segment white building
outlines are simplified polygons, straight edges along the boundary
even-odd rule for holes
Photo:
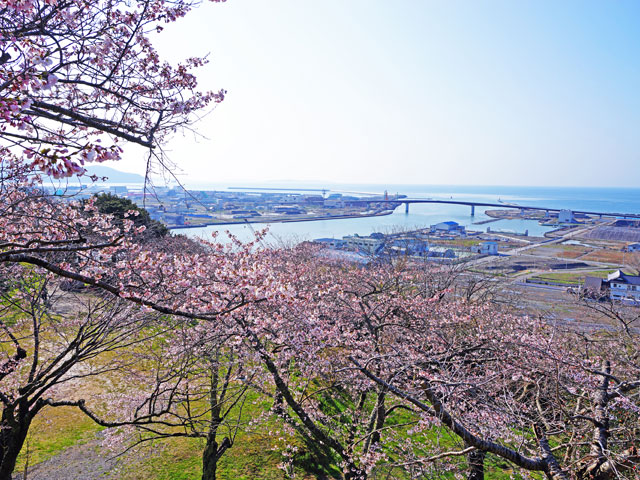
[[[377,253],[381,250],[384,245],[384,237],[380,236],[374,234],[374,235],[366,237],[362,237],[358,235],[348,236],[343,237],[347,247],[352,250],[360,251],[372,254]]]
[[[614,300],[627,301],[635,303],[640,303],[640,276],[630,275],[625,274],[620,270],[618,270],[608,275],[607,279],[610,289],[610,298]]]
[[[494,241],[485,241],[479,245],[475,245],[471,247],[471,251],[477,253],[485,255],[498,255],[498,243]]]
[[[575,218],[572,211],[568,210],[564,209],[566,210],[560,210],[558,214],[558,222],[561,223],[575,223]]]

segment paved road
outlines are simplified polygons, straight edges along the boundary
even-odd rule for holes
[[[611,225],[612,222],[605,222],[592,225],[589,225],[582,228],[569,230],[568,232],[559,237],[552,239],[547,239],[541,242],[535,243],[514,249],[505,252],[506,255],[517,255],[524,251],[535,248],[541,245],[551,245],[561,243],[574,237],[578,237],[589,231],[602,226]]]

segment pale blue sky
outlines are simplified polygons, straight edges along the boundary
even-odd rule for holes
[[[169,145],[170,155],[182,168],[187,182],[253,182],[285,180],[372,183],[528,185],[640,186],[640,2],[633,0],[590,1],[334,0],[229,0],[223,4],[204,3],[198,10],[164,31],[157,39],[161,54],[174,60],[210,52],[211,63],[199,73],[202,89],[228,89],[228,98],[196,127],[205,138],[197,139],[191,134],[176,137]]]

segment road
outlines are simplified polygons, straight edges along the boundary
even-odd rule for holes
[[[613,222],[604,222],[586,226],[582,228],[569,230],[564,234],[556,238],[543,240],[538,242],[532,242],[527,245],[502,252],[501,256],[527,256],[534,257],[539,259],[539,256],[532,255],[528,255],[524,252],[531,250],[543,245],[549,245],[558,244],[576,237],[578,237],[595,228],[605,225],[609,225]],[[467,266],[474,267],[495,261],[497,257],[491,256],[487,256],[467,262]],[[584,263],[596,266],[608,266],[611,264],[600,262],[595,262],[589,261]],[[567,258],[555,257],[544,257],[547,259],[554,259],[566,262]]]

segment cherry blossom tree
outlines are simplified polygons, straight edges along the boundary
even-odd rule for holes
[[[2,406],[0,437],[0,478],[9,480],[33,419],[46,407],[66,405],[76,402],[84,407],[83,391],[95,378],[125,367],[126,361],[118,353],[132,348],[155,336],[161,328],[156,315],[143,312],[131,302],[95,295],[76,297],[58,290],[56,280],[50,275],[44,275],[31,268],[15,265],[1,269],[5,280],[0,298],[0,335],[2,339],[0,375],[0,402]],[[147,329],[153,323],[154,331]]]
[[[214,244],[198,248],[179,238],[163,242],[140,242],[143,227],[99,213],[93,200],[83,204],[50,198],[39,189],[46,176],[57,178],[83,174],[85,163],[120,159],[123,141],[148,149],[149,166],[153,161],[166,165],[161,146],[176,129],[189,127],[199,111],[223,100],[225,91],[198,93],[196,79],[191,70],[206,63],[206,59],[190,58],[176,67],[162,61],[151,42],[151,36],[161,33],[165,25],[184,16],[200,2],[182,1],[153,1],[22,0],[5,2],[0,7],[0,268],[7,279],[16,271],[29,272],[37,278],[62,278],[102,290],[105,300],[103,316],[119,315],[117,308],[106,307],[128,299],[131,308],[144,308],[191,319],[209,321],[246,303],[253,294],[247,287],[252,269],[247,255],[251,245],[233,254]],[[74,405],[98,419],[81,398],[61,400],[43,397],[53,386],[38,390],[38,398],[18,396],[19,410],[8,395],[3,404],[3,445],[9,445],[2,463],[2,478],[8,478],[33,416],[45,406]],[[3,385],[43,357],[38,348],[39,330],[34,328],[24,341],[7,343]],[[172,413],[169,409],[135,419],[138,426]],[[113,346],[108,336],[95,339],[94,352]],[[73,319],[60,319],[60,331],[73,332]],[[130,328],[145,325],[134,314]],[[48,303],[41,301],[40,309],[51,317]],[[21,424],[14,428],[13,412],[19,412]]]
[[[394,469],[420,477],[433,474],[432,465],[457,471],[463,466],[455,458],[467,456],[468,478],[484,478],[484,457],[497,455],[524,475],[537,471],[551,478],[633,478],[637,457],[640,374],[638,367],[638,337],[626,324],[619,329],[584,332],[558,329],[539,319],[512,315],[492,305],[462,302],[451,296],[435,294],[425,286],[423,269],[408,264],[355,266],[331,262],[315,254],[297,252],[292,253],[274,252],[270,265],[287,294],[248,307],[251,313],[233,314],[271,374],[286,414],[295,418],[300,429],[339,458],[346,478],[389,477]],[[412,425],[409,432],[392,417],[399,408],[411,413],[403,418]],[[439,441],[425,441],[436,432],[448,432]]]
[[[100,403],[98,410],[87,407],[82,389],[75,398],[33,400],[37,408],[20,407],[27,419],[19,429],[10,429],[13,421],[9,415],[16,410],[10,396],[4,404],[3,430],[5,441],[12,444],[4,472],[9,475],[33,417],[45,406],[74,406],[104,426],[130,425],[156,436],[174,436],[179,428],[182,435],[207,438],[207,447],[203,455],[206,478],[215,478],[215,466],[219,458],[233,442],[233,434],[222,440],[217,437],[228,426],[248,386],[235,378],[244,359],[232,339],[234,330],[224,331],[223,315],[260,299],[276,286],[258,255],[252,252],[254,244],[196,243],[182,237],[137,241],[141,231],[129,219],[114,223],[109,215],[100,214],[92,201],[83,203],[61,202],[28,190],[8,189],[0,234],[0,273],[3,278],[17,278],[18,274],[49,279],[39,295],[39,310],[66,335],[73,335],[75,318],[57,317],[48,300],[47,285],[60,285],[65,278],[95,288],[103,300],[104,316],[119,315],[115,306],[125,302],[131,310],[137,308],[181,319],[173,322],[171,342],[182,342],[164,351],[161,374],[142,384],[150,388],[142,392],[124,392],[142,404],[129,403],[122,418],[111,418],[111,413],[125,407],[108,395],[112,403]],[[25,340],[6,342],[4,372],[15,376],[43,356],[38,353],[39,326],[26,331],[22,321],[20,334],[9,332],[13,320],[5,312],[3,319],[8,338]],[[92,337],[91,352],[121,349],[131,365],[148,364],[140,355],[141,346],[130,349],[133,333],[156,335],[138,315],[121,313],[128,318],[129,334],[117,337],[120,344],[107,335]],[[66,343],[54,342],[48,349],[59,361],[66,356]],[[210,395],[209,407],[203,410],[184,406],[199,405],[206,391]],[[8,287],[5,301],[15,303],[16,289]],[[114,374],[115,364],[105,371],[94,371],[91,375]],[[158,329],[168,321],[146,313],[156,319]],[[49,389],[37,390],[38,396],[49,395]],[[2,386],[11,378],[5,374],[0,380]],[[119,364],[117,378],[127,369]],[[150,346],[151,353],[158,346],[157,342]],[[86,326],[82,324],[79,332],[86,333]],[[64,382],[66,370],[60,372]],[[79,355],[76,364],[84,360]]]
[[[492,454],[510,462],[524,474],[528,471],[539,471],[554,479],[633,478],[640,458],[637,451],[640,375],[637,362],[638,335],[629,335],[623,330],[590,333],[563,331],[531,318],[503,314],[485,306],[481,308],[447,304],[445,309],[428,313],[406,308],[401,315],[411,322],[405,325],[405,340],[394,346],[393,353],[383,358],[375,352],[356,352],[350,356],[351,362],[369,379],[422,412],[425,424],[443,425],[463,442],[462,448],[448,456],[469,453]],[[481,463],[471,470],[469,478],[482,478]],[[413,458],[417,465],[425,458]]]
[[[243,333],[250,348],[254,349],[272,378],[274,393],[273,411],[306,440],[309,451],[328,466],[337,465],[345,479],[366,478],[385,457],[384,441],[398,441],[409,426],[395,414],[410,407],[388,396],[387,388],[378,388],[352,368],[347,357],[355,351],[385,351],[396,310],[411,297],[431,291],[431,282],[425,282],[425,278],[434,274],[422,268],[415,270],[416,282],[410,285],[399,281],[398,273],[405,263],[385,262],[364,267],[331,261],[312,248],[302,246],[291,249],[263,252],[271,273],[277,280],[279,291],[270,292],[264,300],[230,314]],[[431,302],[437,302],[441,298],[438,293]]]
[[[190,58],[180,65],[172,66],[160,58],[151,41],[151,34],[161,33],[165,25],[184,16],[200,2],[185,0],[105,0],[97,1],[75,0],[8,0],[0,6],[0,144],[4,156],[11,150],[22,163],[31,165],[56,178],[84,173],[84,163],[119,159],[122,152],[120,143],[124,141],[149,149],[149,159],[163,160],[160,147],[171,133],[192,123],[196,111],[223,100],[225,91],[202,93],[196,91],[197,81],[191,70],[205,63],[206,59]]]
[[[234,329],[223,322],[185,322],[173,317],[168,334],[157,337],[153,344],[146,344],[129,353],[136,360],[126,369],[119,369],[111,382],[120,386],[117,400],[119,408],[114,408],[113,394],[105,392],[97,395],[98,399],[103,398],[101,410],[90,412],[84,409],[97,423],[106,427],[124,427],[108,432],[112,449],[129,450],[150,442],[176,437],[199,438],[205,440],[202,455],[202,480],[216,480],[218,463],[224,454],[234,446],[238,432],[243,431],[250,423],[254,429],[258,420],[245,418],[244,409],[249,393],[263,392],[267,387],[262,366],[253,353],[244,348],[242,339],[234,334]]]
[[[84,205],[47,198],[40,188],[45,175],[56,178],[83,174],[86,162],[119,159],[122,141],[149,148],[149,158],[163,162],[161,145],[175,129],[189,126],[197,111],[223,99],[225,92],[201,93],[196,91],[197,82],[190,70],[203,64],[205,60],[192,58],[175,67],[163,62],[151,43],[150,36],[160,33],[165,25],[186,15],[198,2],[178,0],[107,1],[89,2],[82,0],[17,0],[3,3],[0,9],[0,245],[0,263],[29,263],[71,280],[98,287],[110,293],[168,313],[195,314],[169,303],[171,294],[152,293],[146,285],[157,285],[170,274],[178,276],[183,268],[198,276],[205,274],[193,258],[182,261],[165,253],[158,256],[169,263],[150,262],[152,247],[143,249],[133,237],[142,231],[130,222],[120,222],[108,215],[100,215],[91,201]],[[184,293],[189,283],[184,277],[172,294]],[[214,307],[210,303],[204,310],[211,313]]]

